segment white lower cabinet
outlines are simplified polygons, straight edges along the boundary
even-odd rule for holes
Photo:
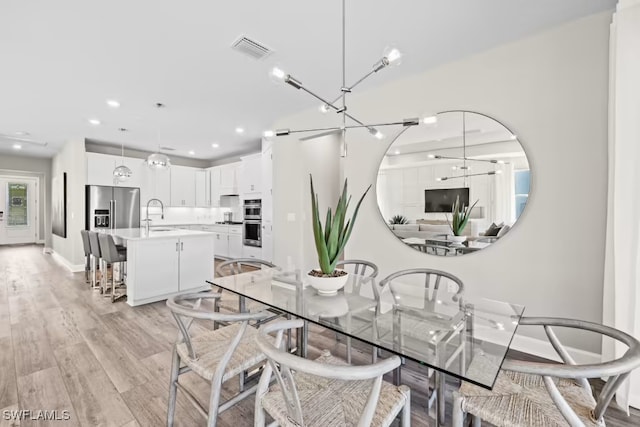
[[[243,258],[251,258],[262,259],[262,248],[251,246],[243,246],[243,252],[242,254]]]
[[[179,281],[179,291],[182,291],[199,288],[206,284],[204,280],[211,280],[214,276],[214,251],[215,243],[207,236],[199,237],[195,237],[180,238],[180,248],[179,255],[180,260]],[[208,262],[202,263],[203,258],[207,258]]]
[[[185,237],[161,239],[150,239],[132,240],[127,242],[127,279],[129,283],[127,304],[134,306],[165,299],[169,296],[181,292],[192,290],[201,290],[208,287],[205,281],[214,277],[214,250],[215,242],[211,235],[198,235]]]
[[[242,234],[236,234],[228,233],[228,244],[229,242],[228,249],[229,247],[228,253],[230,258],[241,258],[242,256],[243,243],[242,238]]]
[[[215,232],[215,256],[222,257],[229,257],[229,247],[228,234],[220,232]]]

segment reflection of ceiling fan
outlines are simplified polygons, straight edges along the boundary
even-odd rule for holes
[[[0,142],[9,142],[14,143],[27,144],[41,147],[45,147],[49,144],[46,142],[38,141],[33,139],[27,138],[23,136],[17,136],[4,134],[0,133]]]

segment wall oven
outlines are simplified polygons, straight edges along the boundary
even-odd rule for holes
[[[245,220],[261,220],[261,200],[259,199],[244,200],[243,211],[243,216]]]
[[[243,208],[244,219],[243,224],[243,243],[245,246],[262,247],[261,238],[262,234],[261,232],[262,228],[261,219],[261,199],[249,199],[244,201]]]
[[[245,246],[262,247],[261,238],[261,220],[245,220],[243,223],[243,243]]]

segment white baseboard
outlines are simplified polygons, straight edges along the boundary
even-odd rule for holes
[[[525,353],[552,360],[561,361],[561,360],[551,345],[547,341],[526,336],[520,335],[516,335],[514,338],[510,348]],[[565,348],[578,364],[583,364],[600,363],[602,360],[600,354],[587,351],[571,347],[565,346]]]
[[[50,252],[54,260],[56,261],[65,267],[70,271],[75,273],[76,272],[83,272],[85,267],[83,264],[75,265],[70,262],[65,258],[53,250],[49,248],[48,249],[52,252]],[[45,248],[46,252],[47,248]]]
[[[43,253],[46,254],[51,254],[53,253],[53,249],[49,247],[44,247],[43,249]]]
[[[39,244],[45,244],[45,240],[43,239],[39,239],[41,240],[37,240],[36,243]]]

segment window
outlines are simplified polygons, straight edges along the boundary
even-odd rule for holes
[[[8,217],[7,226],[28,226],[28,205],[27,201],[28,189],[27,185],[22,183],[8,183],[8,192],[7,190],[8,198],[7,202],[8,208]]]
[[[514,172],[515,184],[515,197],[516,219],[520,216],[526,205],[528,198],[530,190],[530,170],[518,170]]]

